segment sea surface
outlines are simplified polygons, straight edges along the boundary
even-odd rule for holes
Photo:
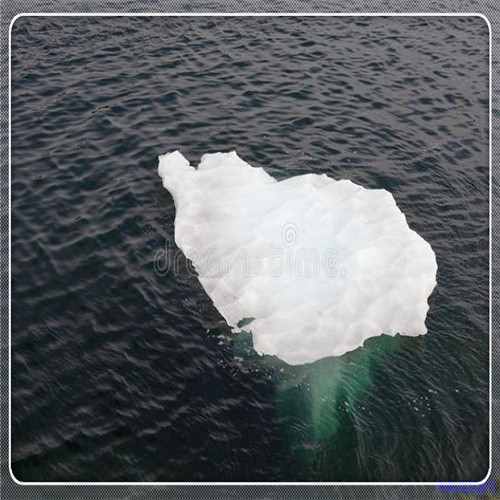
[[[12,471],[21,481],[431,481],[482,480],[488,470],[488,301],[489,287],[488,28],[479,17],[459,18],[293,18],[23,18],[16,20],[12,32],[11,296]],[[290,366],[273,357],[256,355],[249,333],[233,334],[210,301],[174,240],[175,204],[157,174],[157,155],[177,149],[196,165],[203,153],[234,150],[246,161],[280,179],[307,173],[319,173],[392,192],[412,228],[430,243],[438,258],[438,284],[429,300],[428,334],[420,338],[377,336],[352,353],[302,366]]]

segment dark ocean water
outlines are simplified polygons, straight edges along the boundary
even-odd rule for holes
[[[488,467],[488,33],[481,18],[20,18],[12,31],[12,470],[20,481],[439,481],[483,479]],[[426,337],[376,337],[352,353],[296,368],[253,352],[250,335],[233,335],[184,260],[174,273],[165,260],[176,251],[174,240],[174,203],[157,176],[157,155],[179,148],[195,164],[203,153],[236,149],[241,158],[281,179],[312,171],[391,191],[412,227],[429,242],[438,256],[438,286],[431,295]]]

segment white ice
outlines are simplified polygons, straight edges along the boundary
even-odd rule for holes
[[[292,365],[308,363],[330,356],[338,356],[362,346],[367,338],[384,334],[417,336],[427,333],[425,322],[428,309],[428,298],[436,283],[437,262],[431,246],[408,226],[406,219],[390,193],[383,189],[366,189],[347,180],[335,180],[325,175],[309,174],[292,177],[279,182],[260,168],[254,168],[239,158],[236,152],[205,154],[196,170],[178,151],[159,156],[159,171],[164,187],[172,194],[176,207],[175,242],[195,266],[200,282],[227,323],[236,329],[240,320],[254,318],[244,329],[252,332],[255,351],[263,354],[274,355]]]

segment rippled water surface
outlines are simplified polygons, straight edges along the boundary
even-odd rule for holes
[[[434,481],[483,479],[488,463],[488,30],[481,18],[130,18],[19,18],[12,27],[12,468],[17,478],[26,481],[318,481]],[[322,173],[393,192],[411,227],[431,243],[438,260],[438,285],[430,299],[429,334],[420,338],[378,336],[353,353],[297,368],[253,352],[250,334],[232,335],[181,255],[174,270],[166,264],[174,253],[174,202],[156,174],[157,155],[178,148],[195,164],[203,153],[236,149],[243,159],[280,179],[303,173]]]

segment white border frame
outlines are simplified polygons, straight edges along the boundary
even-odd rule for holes
[[[472,12],[454,13],[424,12],[386,13],[382,12],[370,13],[248,13],[243,12],[229,13],[180,13],[136,13],[132,12],[124,13],[20,13],[14,16],[9,25],[8,50],[8,61],[9,79],[8,86],[9,100],[8,104],[9,118],[8,144],[9,152],[9,218],[8,222],[9,238],[9,336],[8,340],[9,360],[8,366],[9,374],[9,399],[8,432],[9,436],[8,465],[10,476],[15,483],[22,486],[87,486],[91,485],[102,486],[216,486],[333,486],[337,485],[368,486],[386,486],[397,485],[420,486],[465,486],[470,487],[484,485],[492,473],[492,311],[492,212],[491,208],[492,196],[492,41],[492,30],[490,21],[484,14]],[[11,296],[11,109],[11,42],[12,28],[16,20],[22,17],[361,17],[479,17],[485,21],[488,27],[489,33],[489,173],[489,465],[487,474],[481,481],[475,482],[189,482],[38,482],[28,482],[20,481],[14,476],[11,465]]]

